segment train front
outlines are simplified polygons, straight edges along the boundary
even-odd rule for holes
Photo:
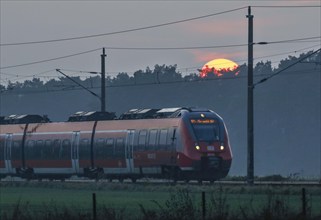
[[[185,179],[193,179],[213,181],[224,177],[228,174],[232,160],[232,154],[229,142],[228,133],[223,120],[219,115],[212,111],[208,110],[209,111],[195,111],[185,112],[182,116],[181,132],[182,140],[181,149],[177,149],[179,153],[178,158],[178,163]]]

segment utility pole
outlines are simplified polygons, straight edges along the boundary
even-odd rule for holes
[[[105,91],[106,87],[105,89],[105,59],[106,55],[105,52],[105,48],[103,48],[103,52],[101,56],[101,112],[105,112],[106,111],[105,106],[106,99],[105,96],[106,96]]]
[[[249,5],[248,10],[248,16],[247,14],[248,22],[248,98],[247,103],[248,101],[247,118],[247,144],[248,142],[247,151],[247,181],[248,185],[253,185],[254,183],[254,133],[253,112],[254,114],[253,107],[253,88],[254,90],[253,81],[253,17],[254,17],[251,13],[251,8]]]

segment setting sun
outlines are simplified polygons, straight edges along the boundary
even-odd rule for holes
[[[230,60],[226,59],[215,59],[210,61],[205,64],[204,65],[200,71],[200,77],[203,78],[207,77],[211,73],[219,77],[223,75],[224,73],[234,71],[238,69],[238,64]],[[236,75],[239,73],[237,72],[234,74]]]

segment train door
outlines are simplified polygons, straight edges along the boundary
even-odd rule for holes
[[[79,146],[80,132],[78,131],[74,131],[72,135],[71,150],[72,167],[74,172],[77,173],[79,173]]]
[[[134,170],[133,153],[134,137],[135,130],[128,130],[127,133],[126,144],[125,151],[126,163],[127,171],[130,173],[132,173]]]
[[[12,142],[12,134],[6,134],[5,136],[4,153],[5,168],[7,173],[14,173],[14,169],[12,167],[11,156]]]

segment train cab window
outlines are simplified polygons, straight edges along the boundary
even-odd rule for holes
[[[89,139],[85,138],[87,139],[81,139],[79,145],[79,158],[82,160],[89,160],[90,158],[90,147],[89,143],[90,145]]]
[[[168,141],[167,139],[168,133],[168,129],[162,129],[161,131],[160,129],[159,142],[159,149],[162,150],[166,150],[168,145]]]
[[[204,120],[200,119],[191,119],[191,123],[197,139],[199,141],[215,141],[219,140],[219,126],[216,120],[212,119],[208,119]]]
[[[124,158],[125,156],[125,148],[124,139],[122,138],[117,138],[116,140],[115,153],[115,157],[118,158]]]
[[[153,129],[149,131],[149,135],[148,146],[148,150],[155,150],[157,138],[157,131],[159,130]]]
[[[139,132],[138,143],[138,149],[139,151],[143,151],[145,150],[146,142],[147,134],[147,130],[142,130]]]

